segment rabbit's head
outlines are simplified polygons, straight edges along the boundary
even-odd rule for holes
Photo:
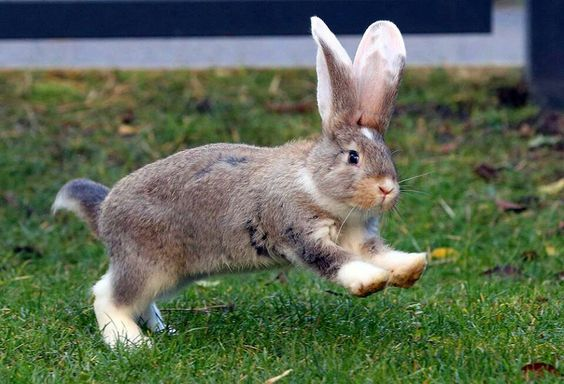
[[[353,63],[335,36],[320,18],[312,17],[312,34],[318,46],[317,59],[318,88],[317,93],[319,111],[322,119],[322,137],[309,156],[307,167],[317,190],[324,195],[348,206],[365,210],[374,209],[386,210],[394,207],[399,195],[399,186],[395,168],[390,151],[384,142],[383,136],[388,126],[405,60],[406,51],[400,31],[392,22],[378,21],[367,29],[360,43]]]

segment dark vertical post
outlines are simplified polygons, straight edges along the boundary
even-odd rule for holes
[[[527,73],[530,86],[535,100],[543,106],[551,108],[564,108],[564,0],[527,0],[527,7]]]

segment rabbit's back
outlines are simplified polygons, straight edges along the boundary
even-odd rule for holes
[[[256,269],[258,264],[267,266],[281,262],[274,258],[265,238],[266,227],[275,234],[276,230],[274,221],[280,219],[278,200],[273,195],[284,195],[292,192],[284,189],[295,184],[289,180],[297,171],[303,151],[299,144],[294,149],[291,145],[277,148],[267,148],[244,145],[214,144],[183,151],[164,159],[148,165],[133,173],[118,182],[103,203],[99,220],[100,236],[110,250],[110,257],[114,260],[133,251],[154,262],[163,261],[163,265],[184,269],[194,269],[220,272],[223,264],[245,269]]]

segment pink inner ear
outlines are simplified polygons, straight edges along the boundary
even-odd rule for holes
[[[353,68],[360,96],[360,106],[362,114],[359,123],[364,126],[373,128],[381,131],[385,130],[394,101],[405,57],[405,48],[401,34],[392,22],[380,21],[371,25],[366,31],[360,43],[356,53]]]

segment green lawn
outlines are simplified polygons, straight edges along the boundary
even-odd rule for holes
[[[408,182],[399,206],[400,215],[385,216],[383,234],[393,246],[409,252],[449,247],[456,252],[434,258],[421,281],[409,290],[389,289],[365,299],[352,298],[342,289],[305,271],[291,270],[285,279],[276,279],[277,271],[212,279],[219,283],[189,287],[173,300],[160,304],[169,323],[178,330],[177,336],[153,335],[154,348],[113,352],[104,345],[96,327],[89,290],[109,264],[100,244],[74,215],[49,216],[49,207],[58,188],[70,178],[87,177],[109,185],[146,163],[188,147],[219,141],[272,145],[318,133],[320,122],[315,106],[315,73],[303,70],[171,72],[0,72],[0,383],[120,382],[211,383],[262,382],[289,369],[293,370],[278,383],[386,383],[525,382],[522,366],[541,361],[563,372],[562,289],[564,236],[563,191],[541,188],[564,178],[563,134],[543,110],[519,101],[518,70],[408,70],[400,90],[398,105],[387,139],[402,178],[425,174]],[[506,212],[496,205],[496,199],[514,202],[528,208],[522,212]],[[478,176],[474,169],[483,162],[492,167],[490,181]],[[550,373],[535,381],[556,382],[561,379]],[[507,266],[506,273],[483,273],[493,268]]]

